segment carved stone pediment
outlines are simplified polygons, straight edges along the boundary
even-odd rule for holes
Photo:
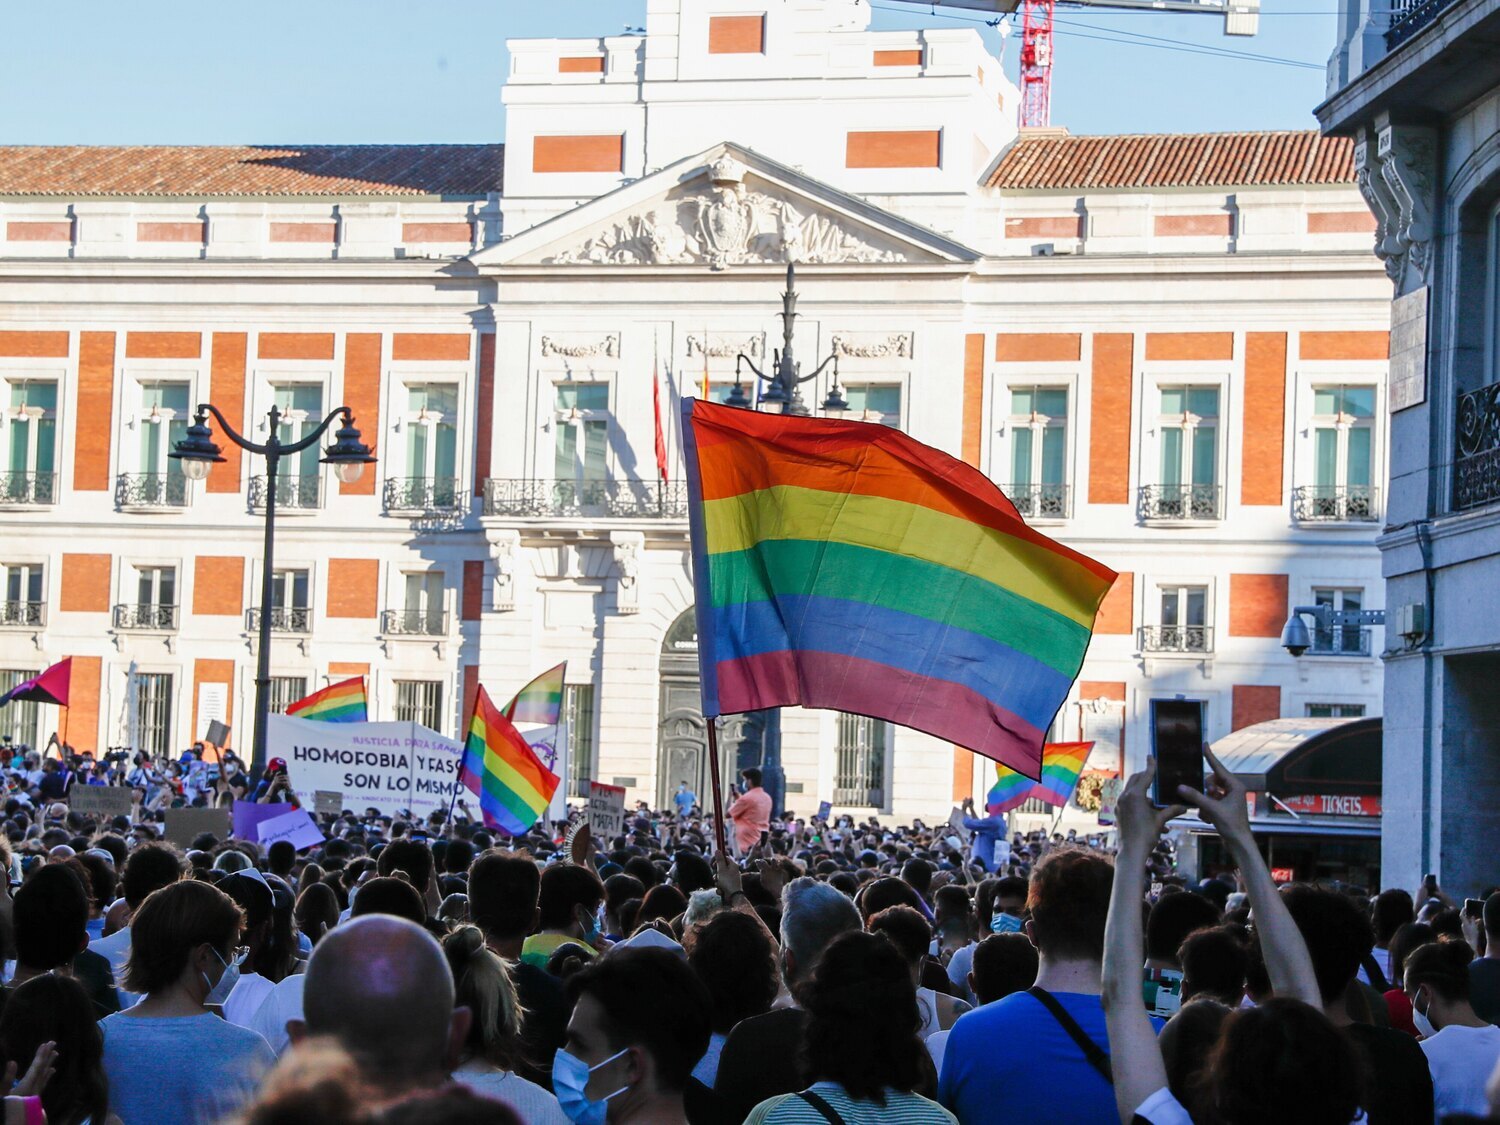
[[[841,332],[833,334],[831,338],[832,347],[837,354],[844,358],[908,359],[912,358],[912,333]]]
[[[912,260],[900,243],[819,206],[809,199],[796,199],[749,172],[743,164],[726,153],[704,167],[702,174],[642,208],[616,217],[579,242],[556,249],[542,261],[557,264],[706,264],[715,270],[743,264],[804,263],[897,262]]]

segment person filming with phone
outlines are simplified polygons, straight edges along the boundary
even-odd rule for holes
[[[743,857],[761,841],[763,833],[769,832],[772,809],[771,796],[761,787],[762,774],[759,768],[750,767],[741,771],[740,775],[744,783],[744,791],[726,811],[734,826],[734,840],[737,853]]]

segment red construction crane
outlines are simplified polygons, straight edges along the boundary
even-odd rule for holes
[[[1020,8],[1022,37],[1019,54],[1019,86],[1021,93],[1019,124],[1023,127],[1043,127],[1050,124],[1050,88],[1054,60],[1053,41],[1054,12],[1058,0],[900,0],[906,3],[948,7],[1010,15]],[[1251,37],[1258,29],[1260,0],[1064,0],[1065,4],[1082,8],[1136,9],[1221,15],[1225,17],[1225,34]]]

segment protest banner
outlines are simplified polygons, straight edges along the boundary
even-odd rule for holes
[[[826,800],[820,802],[816,815],[816,819],[826,823],[831,815],[832,807],[832,803]]]
[[[236,838],[253,841],[258,840],[258,825],[262,822],[284,814],[290,807],[282,803],[274,803],[260,804],[252,801],[238,800],[233,804],[232,815],[233,834]]]
[[[371,808],[392,816],[407,808],[417,818],[448,809],[462,753],[462,743],[411,722],[332,723],[271,714],[268,729],[269,753],[287,760],[290,784],[304,807],[315,807],[318,790],[341,792],[342,807],[360,810]]]
[[[77,785],[68,792],[68,805],[73,812],[109,819],[119,816],[128,816],[132,813],[133,793],[129,787]]]
[[[592,835],[604,842],[611,841],[623,832],[625,793],[625,788],[590,781],[588,809],[588,822]]]
[[[228,838],[231,828],[231,811],[224,808],[170,808],[165,811],[165,832],[167,841],[185,849],[191,847],[193,840],[203,833],[211,833],[221,842]]]
[[[292,809],[270,819],[260,822],[257,827],[259,841],[264,848],[280,840],[286,840],[299,850],[323,843],[326,838],[308,813],[302,809]],[[286,806],[276,806],[282,809]]]
[[[344,797],[341,791],[317,790],[314,795],[314,812],[320,816],[326,815],[339,816],[344,810]]]

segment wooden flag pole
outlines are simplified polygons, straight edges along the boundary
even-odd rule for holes
[[[720,773],[717,731],[717,717],[707,719],[707,730],[710,759],[710,768],[715,820],[715,836],[718,853],[728,855],[724,818],[722,786]]]

